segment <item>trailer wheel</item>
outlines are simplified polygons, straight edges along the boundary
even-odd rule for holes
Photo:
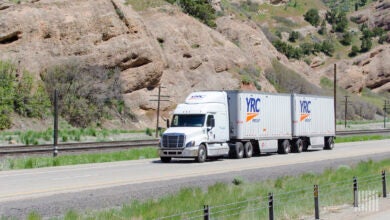
[[[243,158],[244,154],[244,147],[242,143],[240,142],[236,142],[235,151],[235,157],[236,159],[240,159]]]
[[[253,151],[253,147],[251,142],[247,142],[246,144],[245,142],[244,149],[245,150],[244,153],[245,158],[249,158],[252,157]]]
[[[195,160],[200,163],[206,162],[205,161],[207,157],[206,147],[202,144],[199,147],[198,151],[198,155]]]
[[[291,152],[291,145],[289,140],[283,140],[283,141],[280,148],[279,153],[282,154],[287,154]]]
[[[170,162],[172,158],[170,157],[160,157],[161,161],[164,163],[169,163]]]
[[[302,139],[297,139],[295,142],[294,148],[294,152],[296,153],[300,153],[302,152],[304,143],[303,143]]]
[[[326,137],[325,140],[325,144],[324,149],[327,150],[332,150],[334,147],[334,141],[333,137]]]

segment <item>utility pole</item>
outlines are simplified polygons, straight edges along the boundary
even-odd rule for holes
[[[345,106],[345,115],[344,113],[345,117],[344,119],[345,129],[347,126],[347,106],[351,104],[350,102],[349,104],[348,97],[350,96],[346,95],[344,96],[345,98],[345,102],[344,100]]]
[[[54,134],[53,141],[53,157],[56,157],[58,153],[58,146],[57,148],[58,142],[58,92],[56,88],[54,91],[54,131],[53,136]]]
[[[386,128],[386,120],[387,110],[390,109],[390,102],[389,102],[386,100],[384,100],[384,108],[383,106],[384,114],[384,128]]]
[[[334,65],[334,86],[333,84],[334,90],[334,126],[336,132],[336,102],[337,98],[336,93],[337,77],[337,73],[336,62]]]
[[[158,137],[159,125],[160,108],[160,102],[165,101],[171,101],[168,99],[160,99],[163,98],[168,98],[171,96],[161,95],[161,88],[165,88],[167,87],[162,87],[161,84],[158,88],[158,95],[151,95],[153,96],[157,96],[157,100],[149,100],[152,101],[157,101],[157,116],[156,131],[155,135],[156,139]]]

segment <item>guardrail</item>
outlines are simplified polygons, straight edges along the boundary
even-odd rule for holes
[[[379,211],[379,196],[387,198],[387,190],[386,173],[384,169],[380,175],[376,174],[362,177],[354,177],[348,180],[336,182],[332,182],[322,185],[314,185],[314,188],[309,187],[275,194],[271,192],[267,195],[251,198],[246,200],[223,204],[205,205],[201,208],[158,218],[158,220],[177,219],[202,219],[206,220],[213,219],[247,219],[251,218],[262,219],[267,219],[272,220],[282,218],[286,218],[287,211],[286,207],[292,204],[297,207],[303,204],[313,205],[312,214],[316,220],[320,220],[321,207],[326,207],[334,204],[326,199],[334,198],[334,194],[340,195],[341,194],[346,195],[349,201],[346,202],[352,204],[356,212],[371,212]]]

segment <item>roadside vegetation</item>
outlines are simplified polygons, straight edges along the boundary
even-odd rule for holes
[[[378,140],[390,139],[390,135],[362,135],[358,136],[344,136],[338,137],[335,139],[335,143],[355,142],[365,141]]]
[[[220,210],[228,209],[214,216],[226,215],[223,219],[263,219],[268,218],[268,205],[267,194],[272,192],[276,201],[274,210],[276,219],[296,219],[306,216],[313,216],[313,185],[318,183],[320,190],[319,198],[321,207],[349,204],[351,207],[353,202],[352,191],[352,178],[355,176],[361,179],[359,190],[376,190],[381,197],[381,186],[380,174],[382,170],[390,171],[390,160],[375,162],[369,160],[352,167],[345,165],[332,169],[327,169],[320,174],[311,172],[305,173],[298,176],[284,176],[259,182],[250,183],[240,177],[232,178],[232,183],[217,183],[204,190],[200,187],[179,189],[179,192],[156,199],[149,199],[145,201],[136,201],[124,205],[120,208],[94,212],[79,213],[72,210],[68,211],[63,219],[155,219],[182,213],[188,213],[168,219],[180,219],[203,215],[203,205],[211,206],[211,213],[216,213]],[[38,212],[32,212],[27,219],[41,219]],[[233,204],[232,207],[226,204]]]
[[[104,129],[91,127],[85,128],[75,128],[70,126],[66,126],[59,129],[58,134],[58,143],[77,142],[96,142],[128,140],[137,138],[137,139],[141,138],[144,139],[150,137],[151,139],[155,130],[148,128],[144,130],[132,130],[110,129]],[[12,143],[13,144],[34,145],[53,143],[53,136],[54,132],[52,128],[48,128],[47,130],[41,131],[30,130],[26,131],[10,131],[0,132],[0,143],[8,144]]]
[[[0,60],[0,130],[11,128],[12,122],[12,114],[17,114],[23,117],[34,118],[43,118],[49,115],[50,109],[50,101],[43,84],[34,79],[32,74],[27,71],[23,71],[22,76],[18,77],[19,73],[18,73],[15,65],[10,62]]]
[[[98,163],[120,161],[133,160],[154,158],[158,158],[157,148],[153,147],[147,147],[145,148],[131,149],[129,150],[113,152],[105,153],[91,153],[87,154],[67,155],[62,155],[55,157],[50,157],[44,156],[36,157],[36,156],[21,158],[0,158],[0,170],[24,169],[28,169],[46,167],[60,166],[71,165],[83,164]]]

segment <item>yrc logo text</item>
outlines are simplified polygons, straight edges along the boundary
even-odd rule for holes
[[[300,123],[302,121],[310,122],[311,121],[310,117],[311,111],[310,109],[311,101],[302,100],[304,101],[300,101],[300,121],[299,119]]]
[[[261,100],[260,98],[256,98],[250,97],[252,98],[246,98],[247,113],[246,114],[246,122],[248,122],[252,120],[254,122],[258,122],[261,120],[259,119],[254,119],[259,115],[260,111],[260,104]]]

